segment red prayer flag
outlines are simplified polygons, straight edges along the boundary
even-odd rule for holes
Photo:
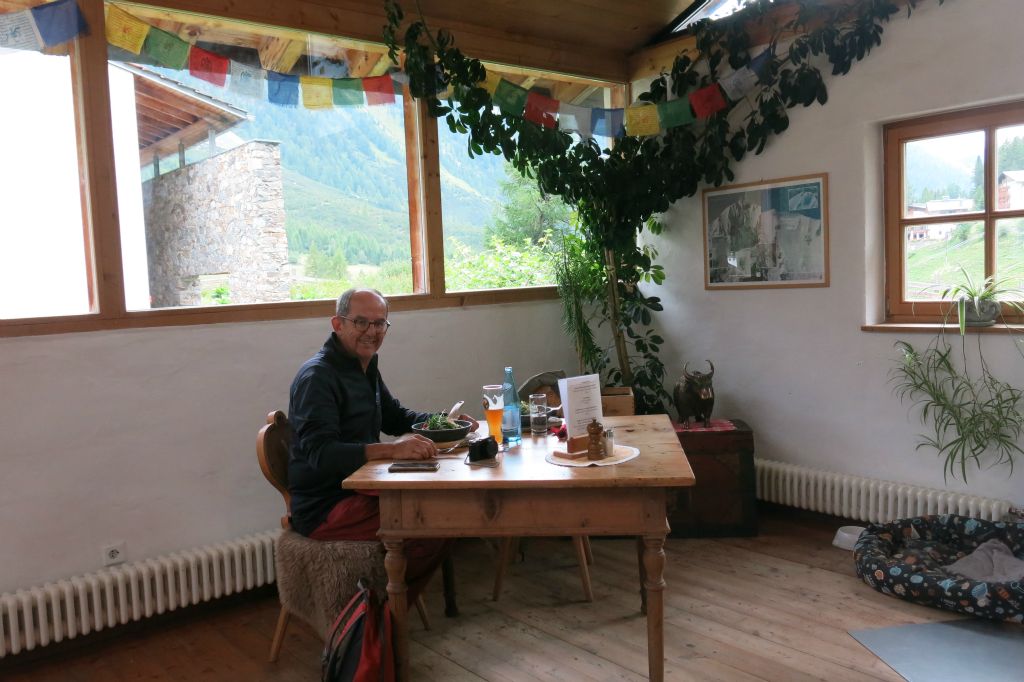
[[[524,117],[528,120],[547,128],[555,128],[557,125],[556,115],[558,111],[560,103],[558,100],[551,98],[539,93],[530,91],[527,97]]]
[[[221,87],[225,85],[227,75],[230,65],[230,60],[226,57],[218,55],[193,45],[189,53],[189,73],[193,76]]]
[[[379,76],[362,78],[362,82],[368,105],[375,105],[390,104],[395,102],[395,94],[393,80],[391,74],[387,74]]]
[[[719,85],[716,83],[700,89],[690,94],[689,98],[695,114],[698,118],[707,118],[727,107],[727,105]]]

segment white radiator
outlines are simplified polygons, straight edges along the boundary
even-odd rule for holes
[[[280,531],[269,531],[231,541],[103,569],[93,573],[10,593],[0,594],[0,658],[92,632],[271,583],[275,580],[274,555],[274,540]]]
[[[1003,520],[1010,510],[1010,503],[1004,501],[857,476],[824,471],[755,457],[758,499],[847,518],[876,523],[929,514],[956,514],[994,521]]]

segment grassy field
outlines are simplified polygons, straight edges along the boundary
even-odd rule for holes
[[[980,224],[968,230],[967,238],[959,242],[955,236],[947,240],[933,240],[916,242],[909,245],[906,265],[908,296],[914,300],[933,300],[938,298],[942,290],[962,279],[960,272],[961,267],[977,280],[984,278],[984,240]],[[1008,221],[1010,225],[1000,226],[997,235],[997,266],[1000,273],[1016,273],[1017,287],[1024,288],[1024,221]]]

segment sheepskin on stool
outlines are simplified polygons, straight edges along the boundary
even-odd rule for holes
[[[376,541],[316,541],[287,529],[282,531],[275,543],[275,560],[279,595],[282,606],[311,626],[325,640],[337,615],[356,592],[358,579],[366,578],[378,594],[384,594],[387,582],[384,560],[385,551],[383,545]]]

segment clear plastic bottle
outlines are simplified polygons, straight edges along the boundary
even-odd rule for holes
[[[502,425],[502,433],[504,442],[510,447],[521,443],[521,421],[518,397],[511,367],[505,367],[503,386],[504,409]]]

